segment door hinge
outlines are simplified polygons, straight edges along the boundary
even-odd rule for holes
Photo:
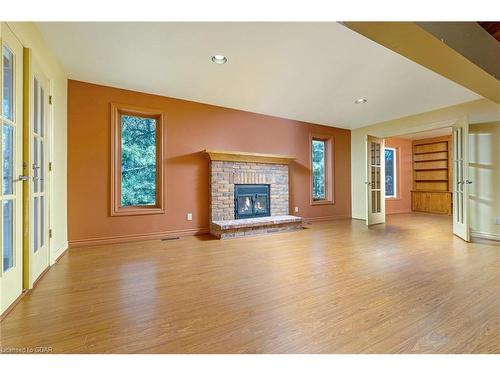
[[[51,170],[52,172],[52,162],[49,162],[48,168],[50,172]]]
[[[53,102],[52,95],[49,95],[49,104],[53,104],[51,103]]]
[[[49,238],[52,238],[52,229],[49,229]]]

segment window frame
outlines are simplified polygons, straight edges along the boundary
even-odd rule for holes
[[[330,205],[334,204],[334,185],[335,181],[333,180],[334,172],[334,163],[333,159],[334,149],[334,140],[332,135],[314,133],[310,133],[309,139],[310,177],[310,204],[314,206],[317,205]],[[323,141],[325,144],[325,199],[313,199],[313,166],[312,147],[312,143],[314,140],[319,141]]]
[[[385,199],[392,200],[398,200],[399,198],[399,183],[398,168],[399,162],[398,151],[398,147],[389,147],[385,146],[384,149],[384,168],[386,172],[387,170],[385,167],[386,160],[385,159],[385,150],[388,149],[393,150],[394,154],[393,162],[394,180],[394,195],[388,196],[386,186],[384,180],[384,185]]]
[[[110,178],[111,184],[111,216],[147,215],[152,214],[165,214],[163,183],[164,170],[163,159],[164,148],[163,145],[163,135],[165,115],[162,110],[134,106],[125,104],[111,103],[111,174]],[[122,206],[121,171],[121,115],[126,115],[138,117],[151,118],[156,120],[156,205]]]

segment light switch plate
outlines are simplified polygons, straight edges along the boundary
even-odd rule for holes
[[[186,217],[187,219],[187,221],[192,221],[192,213],[187,213]]]
[[[299,207],[296,206],[294,209],[295,214],[296,213],[299,212]]]
[[[495,222],[496,225],[500,225],[500,217],[496,217]]]

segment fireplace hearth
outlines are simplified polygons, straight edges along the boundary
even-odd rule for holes
[[[270,216],[270,184],[235,184],[234,192],[235,210],[235,219],[245,219],[250,218]]]

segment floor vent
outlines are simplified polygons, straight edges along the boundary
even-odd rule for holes
[[[166,241],[177,240],[181,238],[179,237],[168,237],[166,238],[162,238],[161,241]]]

